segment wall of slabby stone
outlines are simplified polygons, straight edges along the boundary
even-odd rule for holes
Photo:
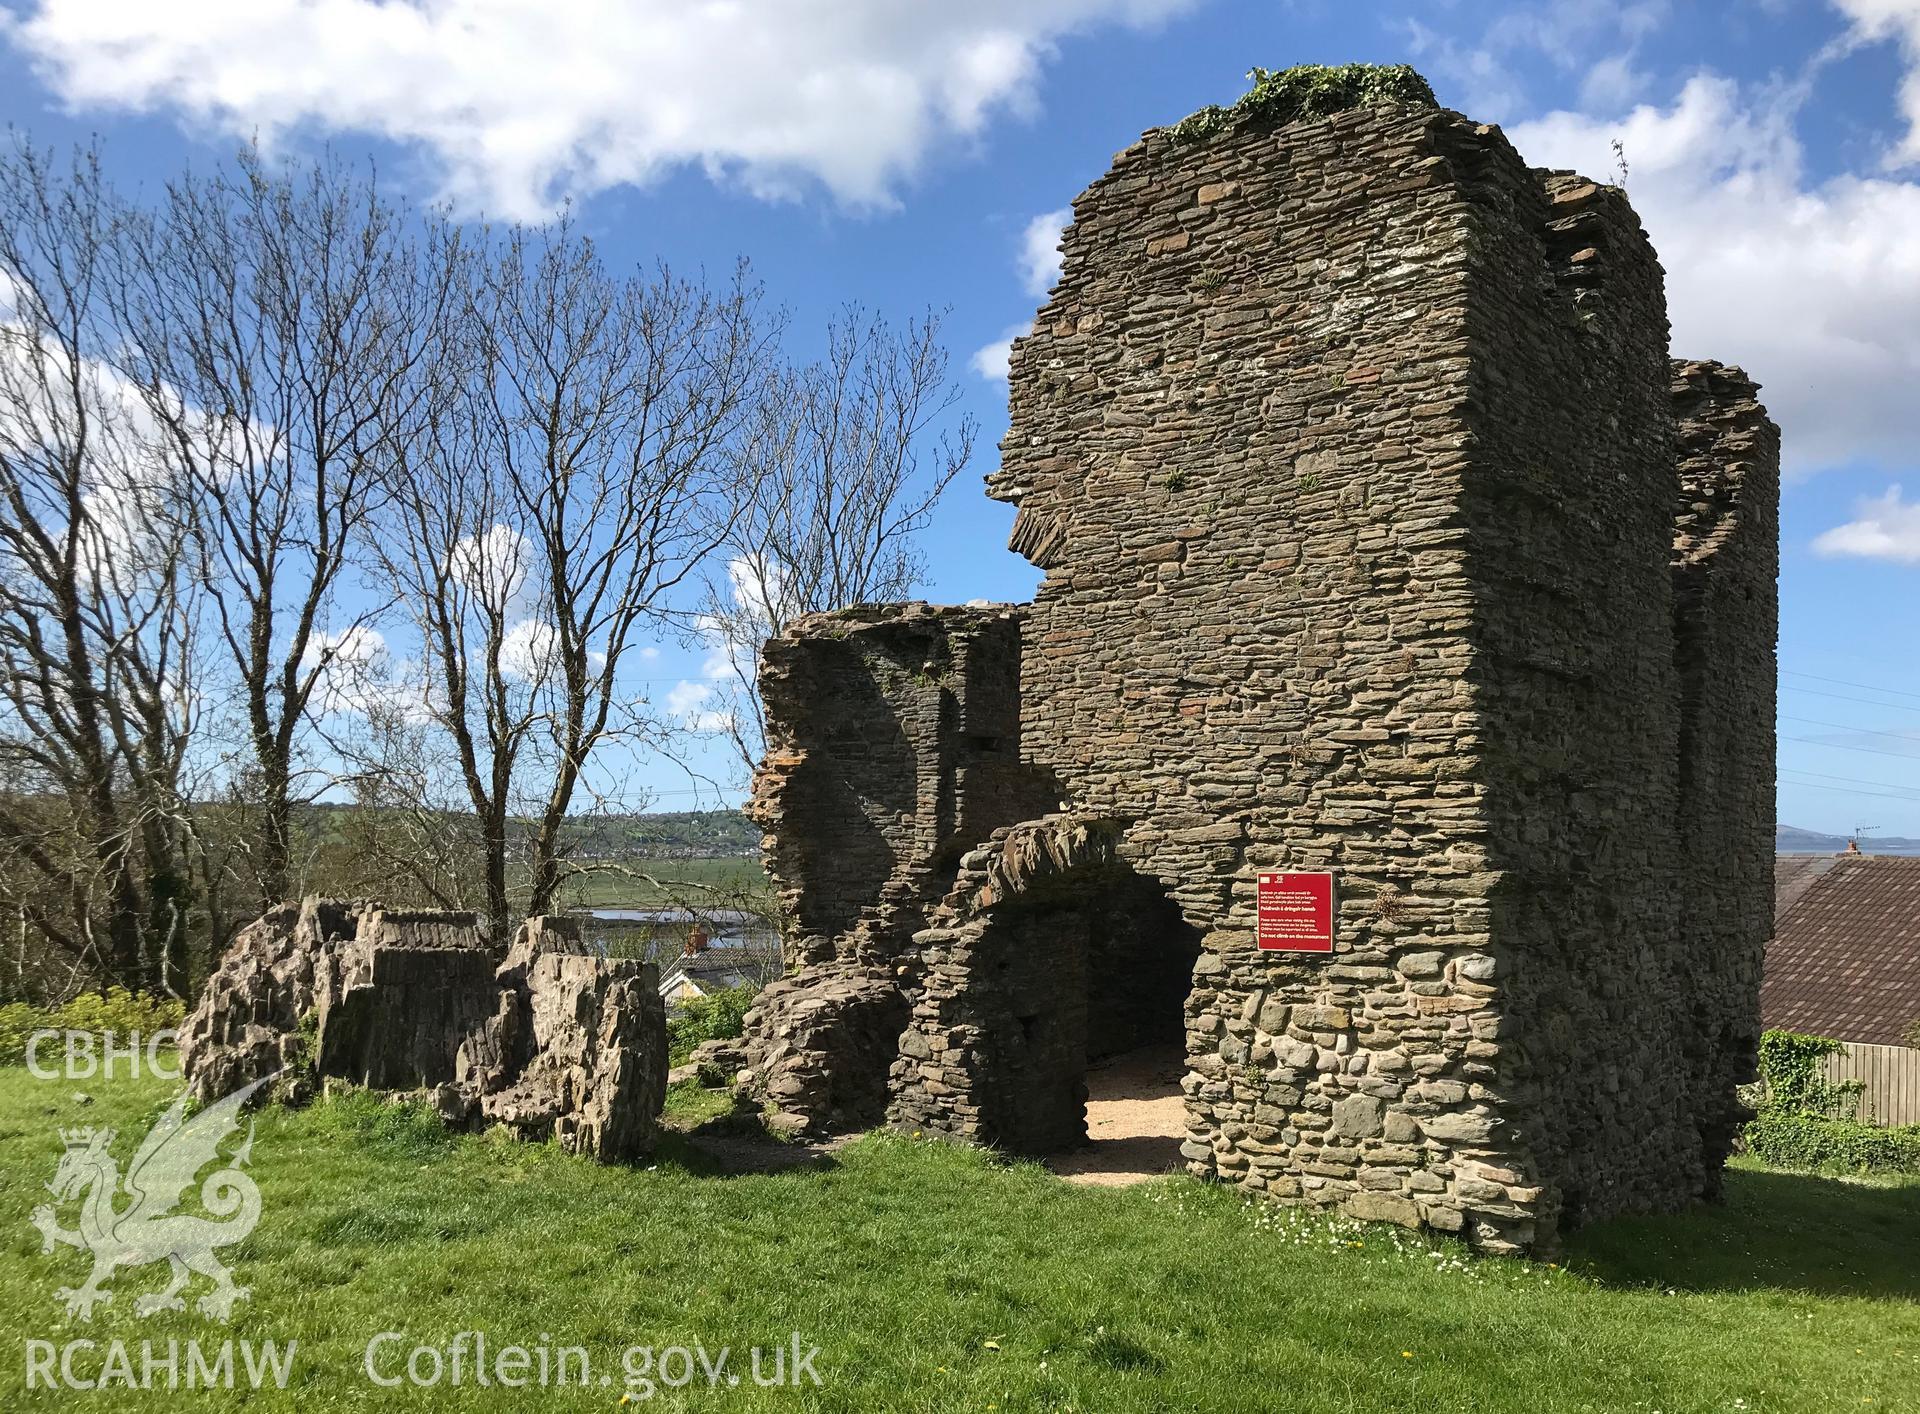
[[[1090,976],[1112,897],[1178,910],[1168,937],[1201,946],[1186,1003],[1188,1162],[1196,1172],[1279,1198],[1458,1233],[1496,1251],[1541,1244],[1570,1219],[1679,1204],[1712,1191],[1739,1113],[1731,1088],[1751,1065],[1757,974],[1769,919],[1777,438],[1738,370],[1669,364],[1660,266],[1624,195],[1571,174],[1531,171],[1497,130],[1440,110],[1375,108],[1192,144],[1150,132],[1076,201],[1059,285],[1011,356],[1011,426],[988,494],[1018,506],[1012,545],[1046,571],[1033,606],[1019,613],[897,607],[808,620],[767,651],[770,756],[755,791],[771,869],[800,922],[797,962],[753,1036],[783,1106],[823,1108],[844,1047],[819,1020],[898,998],[906,1020],[886,1083],[892,1122],[1016,1148],[1042,1148],[1080,1133],[1074,1056],[1116,1011],[1119,963]],[[1263,869],[1333,870],[1340,896],[1334,955],[1263,953],[1254,946],[1255,880]]]
[[[796,1131],[865,1126],[881,1121],[909,1005],[922,993],[925,963],[914,937],[955,877],[961,855],[999,826],[1043,813],[1054,804],[1051,784],[1022,757],[1019,678],[1022,611],[1005,607],[942,607],[910,604],[859,608],[801,619],[764,648],[760,679],[769,748],[755,779],[749,814],[765,831],[765,861],[790,924],[785,942],[787,975],[762,991],[747,1016],[743,1050],[756,1092],[780,1108],[783,1122]]]
[[[1045,568],[1023,656],[1027,750],[1057,773],[1074,806],[1131,821],[1122,849],[1135,867],[1160,879],[1204,937],[1190,1004],[1189,1157],[1195,1170],[1280,1196],[1522,1241],[1542,1196],[1502,1128],[1497,1003],[1475,669],[1475,592],[1463,504],[1472,455],[1473,332],[1466,315],[1490,223],[1453,168],[1464,143],[1523,201],[1535,184],[1502,140],[1447,113],[1377,109],[1192,147],[1149,133],[1075,204],[1060,286],[1012,357],[1012,427],[989,493],[1019,505],[1014,542]],[[1255,951],[1253,905],[1256,874],[1266,868],[1334,869],[1340,889],[1340,954],[1326,959]],[[1541,284],[1543,253],[1511,275]]]
[[[1567,1220],[1686,1203],[1703,1193],[1702,1149],[1686,1067],[1685,943],[1678,931],[1682,871],[1677,853],[1678,705],[1669,563],[1677,490],[1662,270],[1624,194],[1572,174],[1542,174],[1517,189],[1505,164],[1474,165],[1474,144],[1454,164],[1483,215],[1483,255],[1469,292],[1468,327],[1476,346],[1469,418],[1474,447],[1463,509],[1471,529],[1479,772],[1486,785],[1486,845],[1502,1034],[1494,1084],[1517,1150],[1513,1164]]]
[[[1087,1135],[1085,1070],[1089,1062],[1146,1045],[1179,1043],[1195,938],[1156,882],[1130,871],[1115,856],[1117,833],[1111,822],[1053,814],[1001,829],[961,857],[953,885],[913,940],[917,956],[909,1017],[891,1075],[890,1121],[899,1126],[1028,1154],[1047,1154],[1080,1143]]]
[[[1681,687],[1680,838],[1689,877],[1679,896],[1691,1044],[1687,1053],[1703,1135],[1707,1179],[1717,1189],[1719,1167],[1746,1115],[1732,1091],[1754,1075],[1759,1032],[1758,993],[1762,952],[1773,927],[1774,781],[1778,614],[1779,433],[1757,400],[1757,387],[1742,370],[1707,361],[1674,361],[1671,386],[1678,437],[1679,506],[1672,560],[1676,621],[1675,661]]]
[[[960,850],[1002,824],[1049,808],[1045,790],[1021,761],[1019,610],[911,605],[864,608],[803,619],[765,646],[759,684],[767,720],[767,755],[756,777],[748,814],[766,831],[766,862],[793,925],[787,943],[789,969],[831,960],[888,968],[903,951],[925,904],[945,890]]]
[[[1466,1233],[1491,1248],[1533,1243],[1561,1214],[1674,1204],[1709,1188],[1700,1101],[1686,1054],[1693,941],[1680,936],[1680,899],[1692,877],[1676,843],[1680,714],[1669,565],[1677,490],[1660,268],[1624,197],[1571,176],[1531,172],[1497,131],[1445,112],[1375,109],[1194,146],[1149,133],[1076,203],[1058,288],[1012,356],[1012,425],[989,493],[1019,506],[1013,544],[1047,571],[1029,621],[1023,663],[1026,750],[1055,773],[1074,808],[1128,822],[1121,853],[1164,885],[1206,940],[1191,999],[1188,1156],[1195,1170],[1285,1197]],[[1255,951],[1252,889],[1263,868],[1333,869],[1340,885],[1340,952],[1327,959]]]

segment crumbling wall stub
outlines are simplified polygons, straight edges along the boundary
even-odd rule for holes
[[[790,970],[829,960],[885,968],[893,963],[920,922],[919,907],[943,891],[960,849],[1043,803],[1030,770],[1022,766],[1019,679],[1020,613],[1007,608],[937,608],[913,604],[859,609],[803,618],[765,646],[760,682],[768,726],[768,751],[754,782],[748,815],[766,831],[766,866],[793,927],[786,945]]]
[[[301,1020],[315,1010],[316,964],[329,944],[353,939],[361,917],[379,906],[364,900],[348,901],[310,897],[299,903],[282,903],[242,930],[202,989],[199,1002],[183,1024],[180,1042],[189,1090],[200,1103],[211,1103],[278,1072],[295,1072],[306,1063],[305,1040],[297,1033]]]
[[[1708,361],[1675,361],[1671,386],[1678,440],[1679,499],[1672,553],[1676,664],[1680,685],[1679,831],[1687,873],[1681,894],[1685,971],[1681,986],[1690,1006],[1688,1055],[1707,1186],[1717,1193],[1722,1164],[1747,1115],[1735,1089],[1755,1074],[1760,964],[1773,925],[1774,771],[1778,617],[1779,433],[1757,400],[1757,387],[1741,370]]]
[[[788,1128],[842,1128],[878,1122],[886,1106],[888,1073],[921,971],[914,936],[952,881],[961,854],[995,828],[1052,807],[1051,784],[1022,759],[1019,673],[1022,615],[1006,607],[940,608],[910,604],[856,609],[804,619],[765,647],[761,679],[769,736],[767,758],[756,776],[749,813],[766,831],[765,862],[792,925],[786,946],[789,974],[763,991],[748,1019],[744,1044],[752,1088],[776,1104]]]

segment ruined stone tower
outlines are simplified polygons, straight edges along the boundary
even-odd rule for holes
[[[1321,117],[1267,111],[1147,134],[1075,203],[1059,285],[1011,356],[1011,425],[988,494],[1019,507],[1011,544],[1046,572],[1031,607],[867,609],[805,621],[768,649],[769,760],[754,795],[773,871],[798,921],[792,972],[749,1019],[757,1084],[801,1122],[892,1122],[1035,1153],[1082,1138],[1086,1061],[1168,1034],[1185,1039],[1189,1167],[1274,1197],[1456,1232],[1496,1251],[1532,1247],[1582,1217],[1675,1206],[1712,1192],[1740,1118],[1734,1087],[1753,1067],[1759,961],[1770,926],[1778,437],[1738,369],[1669,361],[1661,268],[1622,191],[1528,168],[1498,130],[1430,104],[1417,82]],[[1258,947],[1262,874],[1330,873],[1335,910],[1328,953]]]

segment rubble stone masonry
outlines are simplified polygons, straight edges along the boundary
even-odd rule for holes
[[[1081,1138],[1086,1058],[1168,1021],[1185,1035],[1189,1167],[1271,1197],[1457,1233],[1493,1251],[1540,1248],[1572,1220],[1683,1204],[1715,1191],[1753,1055],[1758,964],[1769,931],[1778,437],[1738,370],[1669,362],[1661,268],[1623,193],[1570,174],[1530,170],[1497,129],[1427,106],[1374,105],[1276,128],[1236,127],[1198,141],[1151,131],[1075,202],[1059,285],[1011,356],[1011,425],[988,494],[1018,507],[1011,543],[1046,573],[1027,609],[873,609],[808,621],[769,648],[765,680],[771,752],[755,796],[802,965],[749,1023],[755,1082],[802,1125],[840,1122],[822,1098],[857,1070],[871,1120],[878,1086],[896,1124],[1036,1152]],[[1331,956],[1257,950],[1255,884],[1264,870],[1332,870],[1338,940]],[[885,1018],[854,1050],[796,1018],[804,1003],[855,986],[886,994]],[[767,1059],[805,1053],[803,1084]]]

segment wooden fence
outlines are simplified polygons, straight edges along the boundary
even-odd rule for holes
[[[1859,1080],[1864,1084],[1856,1117],[1870,1123],[1892,1125],[1920,1123],[1920,1049],[1845,1042],[1845,1051],[1825,1059],[1826,1077],[1832,1081]]]

